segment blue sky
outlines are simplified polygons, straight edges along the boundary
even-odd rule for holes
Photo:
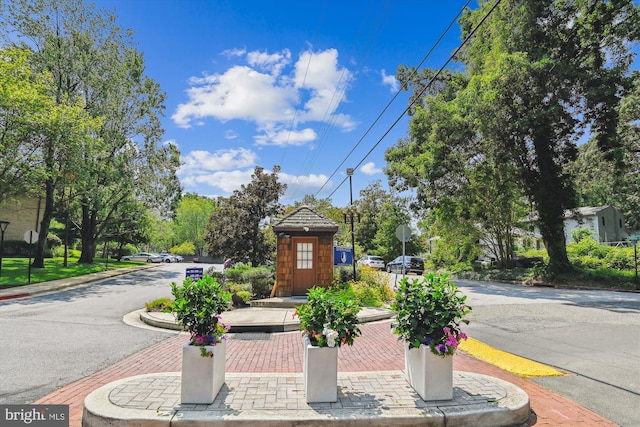
[[[309,194],[322,198],[329,196],[336,207],[349,205],[349,181],[345,180],[347,168],[357,168],[352,179],[354,200],[359,191],[377,179],[386,187],[384,152],[407,134],[408,116],[402,116],[409,96],[404,91],[390,104],[399,87],[394,77],[397,65],[418,66],[468,1],[380,0],[363,1],[261,0],[95,0],[96,7],[114,9],[121,27],[133,29],[138,49],[143,52],[148,75],[159,83],[167,95],[165,116],[163,120],[165,142],[174,142],[181,151],[183,165],[178,174],[185,191],[213,197],[228,195],[248,182],[255,167],[260,165],[270,172],[274,165],[281,165],[280,181],[288,185],[287,191],[281,202],[289,205]],[[424,62],[423,67],[440,68],[460,43],[459,29],[456,23]]]
[[[133,29],[137,48],[144,53],[147,74],[158,82],[167,95],[165,116],[163,120],[164,140],[174,142],[180,148],[183,164],[179,176],[185,191],[213,197],[228,195],[249,181],[255,166],[262,166],[269,172],[275,164],[282,167],[280,180],[289,186],[281,202],[289,205],[309,194],[322,198],[329,196],[336,207],[349,205],[349,183],[344,181],[347,168],[357,168],[352,179],[354,199],[358,197],[358,191],[377,179],[386,186],[384,151],[406,135],[409,120],[405,116],[392,128],[407,106],[408,93],[402,92],[372,127],[397,92],[398,86],[394,76],[398,64],[414,66],[420,63],[467,1],[328,1],[160,0],[96,0],[98,8],[115,9],[120,27]],[[457,23],[425,62],[426,67],[439,68],[460,43]]]

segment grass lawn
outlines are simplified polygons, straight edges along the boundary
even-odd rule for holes
[[[61,257],[57,258],[45,258],[45,269],[35,268],[31,268],[31,283],[44,282],[59,279],[84,275],[113,269],[133,266],[143,264],[139,262],[108,260],[108,265],[105,258],[95,258],[93,264],[77,264],[78,258],[72,257],[68,257],[68,266],[64,268],[63,263],[64,259]],[[0,289],[11,287],[22,286],[28,284],[28,264],[29,258],[16,258],[11,257],[2,259],[2,265],[0,281]]]

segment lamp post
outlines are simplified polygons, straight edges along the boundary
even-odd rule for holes
[[[353,280],[357,280],[356,273],[355,250],[354,220],[353,198],[352,189],[352,177],[354,172],[354,168],[347,168],[347,175],[349,176],[350,188],[350,224],[351,232],[352,254]]]
[[[9,221],[0,220],[0,276],[1,278],[2,268],[2,264],[3,248],[5,231],[10,223]]]

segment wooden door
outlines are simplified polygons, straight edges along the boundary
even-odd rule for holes
[[[298,296],[306,295],[308,289],[318,284],[317,281],[317,263],[318,241],[318,237],[293,237],[293,248],[294,252],[293,257],[294,262],[293,271],[293,295]]]

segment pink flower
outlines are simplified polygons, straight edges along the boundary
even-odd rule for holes
[[[469,337],[463,332],[460,332],[459,335],[458,335],[461,340],[465,340]]]
[[[200,336],[199,335],[196,339],[197,344],[199,345],[203,345],[204,343],[204,337]]]
[[[443,330],[444,334],[449,334],[451,330],[449,327],[444,327]]]
[[[449,335],[447,338],[446,345],[455,348],[457,348],[458,344],[458,342],[455,337],[454,335]]]

